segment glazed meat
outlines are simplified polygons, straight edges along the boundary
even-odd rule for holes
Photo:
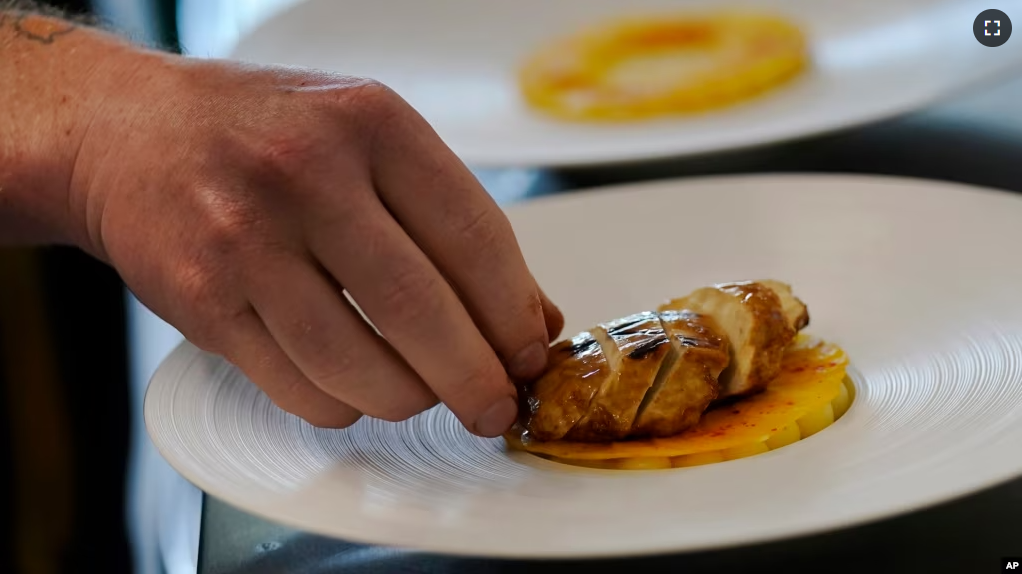
[[[756,282],[771,289],[779,298],[781,302],[782,311],[790,327],[797,332],[805,328],[809,323],[809,317],[806,305],[793,294],[791,286],[781,282],[773,280],[761,280]]]
[[[671,301],[663,306],[660,310],[686,310],[712,317],[726,335],[729,342],[730,365],[718,378],[721,398],[746,395],[763,389],[778,373],[783,352],[792,341],[799,330],[808,324],[808,314],[803,303],[794,297],[788,285],[774,281],[726,283],[699,289],[685,297]]]
[[[527,430],[530,437],[542,441],[563,440],[585,442],[605,442],[637,437],[661,437],[675,435],[698,423],[704,411],[714,400],[752,393],[765,387],[779,372],[782,354],[809,320],[807,309],[787,284],[768,280],[720,284],[699,290],[663,305],[659,311],[638,313],[597,327],[551,347],[546,373],[536,380],[518,386],[521,404],[519,424]]]
[[[600,325],[593,333],[601,343],[613,375],[607,379],[591,402],[588,413],[565,435],[568,440],[587,441],[617,440],[629,436],[641,402],[654,381],[664,360],[671,351],[671,345],[656,313],[645,312],[620,319],[614,322]]]
[[[695,424],[704,410],[717,394],[717,377],[728,361],[726,338],[709,318],[688,312],[671,312],[661,313],[645,312],[600,325],[552,348],[547,370],[542,377],[521,387],[522,415],[520,422],[534,439],[603,442],[637,436],[669,436]]]
[[[729,364],[728,343],[711,318],[688,311],[667,311],[660,313],[660,321],[671,343],[671,351],[639,408],[632,435],[661,437],[674,435],[696,424],[707,407],[718,395],[718,376]]]
[[[590,332],[584,332],[568,340],[559,342],[551,348],[545,373],[541,378],[526,384],[519,389],[520,407],[520,421],[535,439],[547,441],[560,439],[588,412],[593,396],[608,380],[612,373],[601,345]]]

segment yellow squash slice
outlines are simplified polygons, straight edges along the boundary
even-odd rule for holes
[[[531,106],[559,119],[575,121],[614,121],[642,119],[660,115],[698,112],[728,105],[754,97],[791,79],[808,67],[809,59],[805,38],[797,26],[780,17],[751,13],[717,12],[673,17],[628,18],[599,25],[547,45],[527,59],[520,72],[520,88],[526,102]]]

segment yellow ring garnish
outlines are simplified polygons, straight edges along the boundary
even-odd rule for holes
[[[727,105],[750,98],[795,76],[805,68],[809,60],[803,35],[795,25],[778,17],[753,14],[715,13],[671,18],[645,18],[627,19],[595,27],[546,46],[527,60],[520,73],[521,89],[527,104],[559,118],[569,120],[631,120],[666,114],[697,112]]]

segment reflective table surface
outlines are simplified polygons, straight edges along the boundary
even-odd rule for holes
[[[853,529],[766,545],[679,556],[667,556],[625,560],[520,562],[451,558],[378,547],[356,545],[300,533],[252,518],[224,504],[207,498],[202,525],[203,540],[199,557],[200,572],[207,574],[277,574],[284,573],[321,574],[372,574],[393,573],[438,574],[566,572],[609,571],[755,574],[767,572],[848,573],[876,572],[974,574],[1001,572],[999,558],[1022,555],[1022,479],[956,502],[903,517]]]

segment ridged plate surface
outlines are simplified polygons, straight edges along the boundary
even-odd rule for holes
[[[457,554],[520,557],[632,555],[730,546],[839,528],[932,505],[1022,475],[1022,269],[1017,260],[1022,240],[1022,199],[1005,193],[927,181],[863,177],[777,175],[670,181],[552,197],[508,210],[534,274],[568,317],[567,334],[656,304],[712,282],[770,277],[790,282],[811,311],[809,332],[843,345],[850,357],[858,394],[849,412],[829,429],[797,443],[756,457],[693,468],[655,471],[606,471],[564,466],[505,449],[501,440],[473,438],[442,406],[398,425],[367,419],[344,431],[318,430],[281,411],[230,365],[185,343],[166,360],[151,383],[144,408],[151,439],[173,466],[200,488],[247,511],[305,530],[352,540]]]

